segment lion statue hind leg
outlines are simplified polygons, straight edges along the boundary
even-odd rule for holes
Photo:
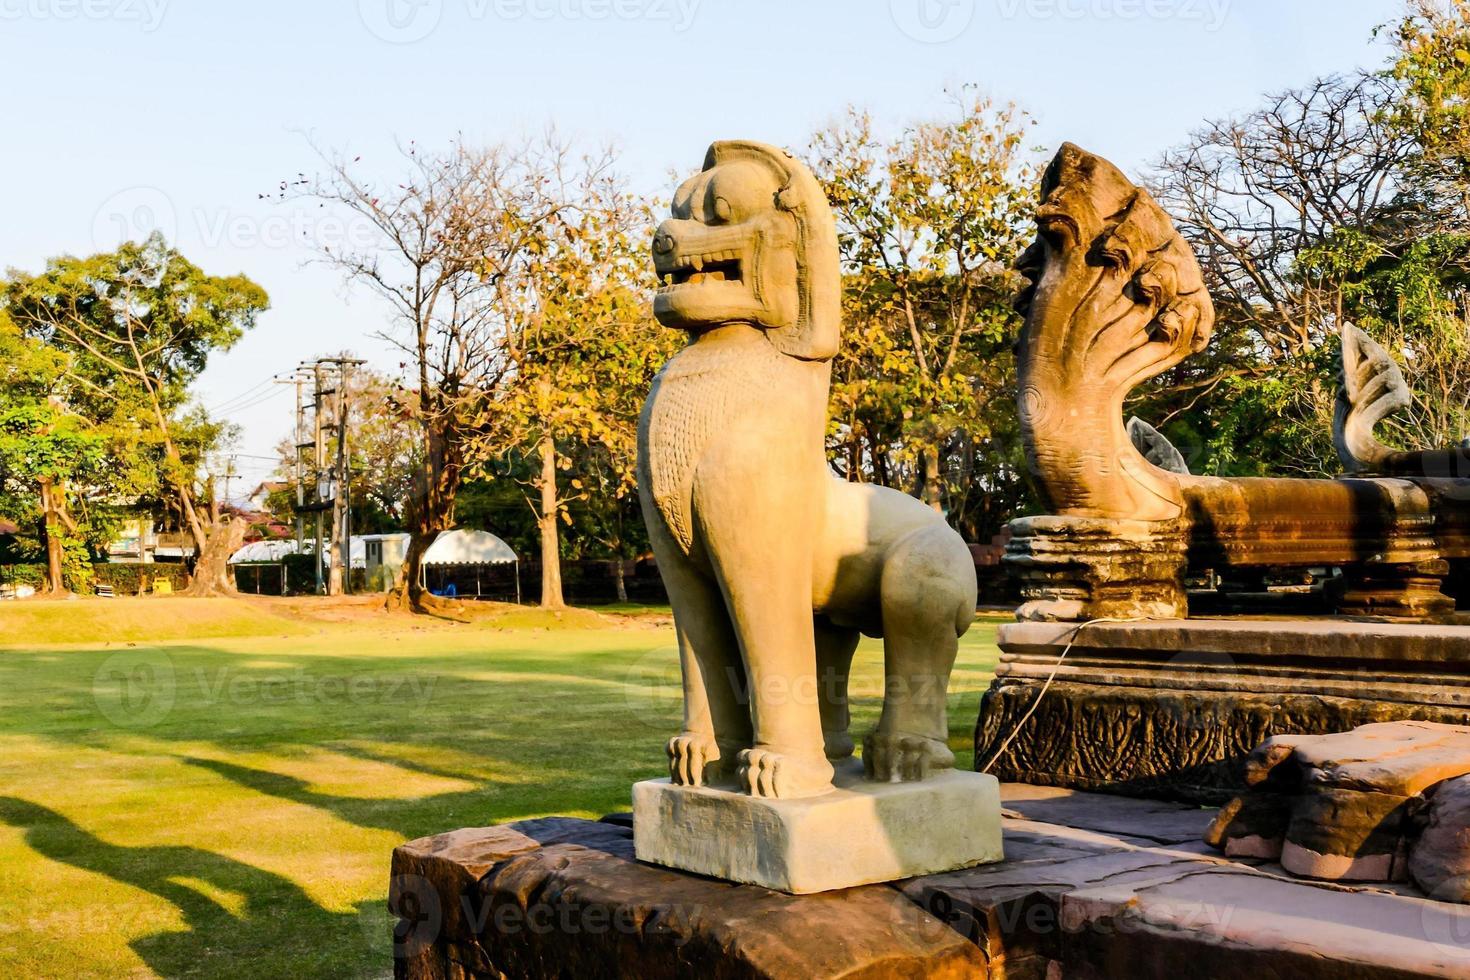
[[[818,676],[818,693],[826,756],[830,762],[838,762],[848,759],[854,754],[855,746],[850,730],[849,680],[852,661],[861,636],[859,630],[838,625],[825,616],[819,614],[815,620],[816,657]]]
[[[890,551],[882,573],[880,592],[883,621],[886,685],[884,705],[877,728],[864,741],[863,761],[869,779],[888,782],[919,781],[934,772],[953,768],[956,759],[948,744],[947,688],[958,651],[958,642],[974,621],[978,590],[972,556],[957,533],[939,521],[902,537]]]

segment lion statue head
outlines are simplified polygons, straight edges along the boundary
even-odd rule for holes
[[[820,185],[804,165],[779,149],[752,141],[721,141],[710,146],[702,171],[682,184],[673,196],[672,217],[660,224],[653,241],[653,257],[660,284],[653,308],[660,323],[697,336],[715,326],[743,322],[764,331],[779,351],[802,360],[825,361],[837,353],[840,331],[840,268],[835,223]]]
[[[1054,515],[1170,521],[1182,515],[1183,505],[1177,477],[1149,463],[1129,437],[1124,420],[1123,402],[1132,389],[1206,347],[1213,329],[1214,309],[1195,256],[1159,204],[1109,162],[1067,143],[1045,172],[1037,214],[1038,237],[1017,264],[1031,284],[1017,300],[1026,321],[1018,346],[1019,397],[1022,428],[1038,491]]]

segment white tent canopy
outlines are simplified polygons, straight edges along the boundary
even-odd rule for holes
[[[229,558],[229,565],[278,563],[286,557],[297,553],[297,542],[292,539],[275,539],[255,542],[244,546]],[[366,567],[366,546],[363,537],[354,536],[351,540],[351,561],[354,568]],[[328,548],[325,564],[332,565],[337,561],[336,548]],[[309,555],[315,551],[315,542],[306,542],[304,552]]]
[[[452,530],[440,534],[429,548],[422,561],[426,565],[434,566],[486,564],[493,565],[514,563],[518,561],[518,556],[502,539],[488,532],[476,530]]]
[[[245,545],[229,558],[229,564],[266,563],[280,562],[286,555],[296,554],[298,544],[292,539],[279,540],[264,540]]]

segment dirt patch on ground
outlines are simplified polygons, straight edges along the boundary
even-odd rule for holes
[[[673,622],[667,608],[616,607],[606,610],[569,607],[558,610],[496,602],[462,601],[445,603],[443,616],[387,610],[383,594],[347,596],[241,597],[247,602],[272,615],[299,621],[424,629],[475,626],[503,629],[566,629],[661,628]]]

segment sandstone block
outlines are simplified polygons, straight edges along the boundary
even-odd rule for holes
[[[945,771],[919,783],[880,783],[863,780],[860,770],[849,767],[839,771],[834,791],[822,796],[795,800],[770,800],[722,789],[675,786],[667,780],[647,781],[634,786],[634,827],[639,860],[794,894],[808,894],[953,870],[1002,860],[1000,786],[994,777],[969,772]]]

